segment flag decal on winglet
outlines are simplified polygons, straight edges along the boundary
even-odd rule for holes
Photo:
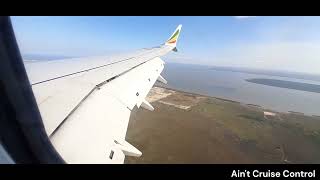
[[[173,45],[175,46],[177,42],[181,29],[182,25],[179,25],[171,36],[167,41],[166,44]]]
[[[180,31],[179,28],[174,34],[167,42],[168,43],[175,43],[178,37],[178,35]]]

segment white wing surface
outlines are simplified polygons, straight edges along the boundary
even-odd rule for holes
[[[141,156],[141,152],[125,140],[131,110],[136,106],[145,108],[152,111],[153,107],[145,100],[145,98],[157,79],[165,83],[165,81],[160,74],[162,71],[165,63],[159,58],[172,50],[176,51],[176,45],[181,29],[181,25],[179,25],[167,42],[161,46],[148,49],[143,49],[130,54],[110,57],[101,57],[79,58],[51,61],[36,61],[24,62],[32,87],[48,136],[56,149],[67,163],[123,163],[125,155],[132,156]]]

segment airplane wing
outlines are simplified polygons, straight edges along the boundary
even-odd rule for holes
[[[153,107],[145,99],[149,91],[157,80],[166,83],[160,74],[164,67],[165,62],[159,58],[171,51],[176,51],[176,45],[182,27],[180,24],[172,35],[165,43],[160,46],[148,49],[143,49],[133,53],[119,56],[107,57],[76,58],[51,61],[26,61],[25,65],[28,75],[45,127],[47,133],[52,143],[64,160],[68,163],[123,163],[126,156],[142,156],[141,152],[125,140],[131,110],[136,106],[145,108],[152,111]]]

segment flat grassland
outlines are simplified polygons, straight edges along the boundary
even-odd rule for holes
[[[238,102],[167,89],[158,87],[154,87],[147,97],[155,109],[153,112],[143,109],[134,109],[131,115],[126,138],[127,141],[136,147],[143,153],[141,157],[126,157],[125,163],[131,164],[136,163],[247,163],[320,163],[320,117],[312,116],[307,116],[300,113],[290,113],[276,112],[268,110],[256,105],[242,104]]]

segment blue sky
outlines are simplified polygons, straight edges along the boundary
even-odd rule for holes
[[[183,24],[181,35],[178,44],[179,53],[172,53],[163,58],[167,61],[183,63],[200,64],[222,66],[245,67],[303,72],[316,73],[320,74],[320,17],[236,17],[232,16],[220,17],[191,17],[185,16],[179,17],[164,16],[166,17],[11,17],[20,48],[23,54],[35,54],[63,56],[78,56],[105,55],[139,49],[145,47],[151,47],[163,43],[171,34],[178,24]]]

